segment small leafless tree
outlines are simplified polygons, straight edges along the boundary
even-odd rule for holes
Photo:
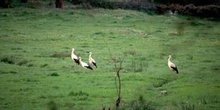
[[[117,98],[115,102],[115,107],[118,108],[120,104],[121,100],[121,83],[120,72],[123,68],[122,67],[123,59],[119,57],[119,58],[113,56],[113,54],[111,52],[110,48],[107,46],[109,52],[111,57],[111,63],[115,65],[114,66],[113,69],[116,74],[115,81],[116,88],[117,92]]]
[[[121,86],[120,71],[122,70],[122,66],[123,60],[119,58],[118,60],[116,59],[112,59],[114,63],[114,70],[116,74],[115,80],[116,90],[117,88],[117,93],[118,97],[115,103],[116,108],[118,108],[120,104],[121,100]]]

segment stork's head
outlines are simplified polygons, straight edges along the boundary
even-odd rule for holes
[[[72,52],[73,51],[76,49],[72,48]]]
[[[168,58],[171,58],[171,55],[169,55]]]

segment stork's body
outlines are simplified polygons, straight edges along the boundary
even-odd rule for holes
[[[72,47],[71,58],[72,60],[79,65],[80,64],[79,59],[75,53],[74,54],[75,49],[73,48]]]
[[[92,57],[92,52],[89,52],[89,64],[92,65],[93,65],[97,68],[96,62]]]
[[[82,67],[88,69],[93,70],[93,68],[89,65],[81,60],[81,57],[79,57],[79,61]]]
[[[174,63],[170,61],[172,56],[170,55],[169,54],[168,61],[168,66],[170,69],[170,70],[174,71],[178,74],[179,73],[177,67]]]

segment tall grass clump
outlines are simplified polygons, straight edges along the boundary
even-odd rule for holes
[[[181,108],[181,110],[195,110],[195,106],[196,105],[185,102],[183,102],[179,104]]]
[[[51,110],[58,110],[58,106],[54,101],[50,101],[48,104],[48,109]]]

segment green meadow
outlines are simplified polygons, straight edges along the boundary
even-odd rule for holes
[[[120,73],[121,81],[121,101],[119,109],[124,110],[218,110],[220,106],[220,22],[186,16],[176,15],[178,16],[149,14],[145,12],[117,9],[118,10],[98,9],[43,9],[14,8],[10,9],[0,9],[0,110],[89,110],[99,110],[105,108],[115,109],[115,102],[117,98],[117,90],[115,82],[116,74],[114,70],[118,60],[123,60]],[[84,62],[88,62],[88,52],[91,51],[97,64],[98,68],[93,67],[93,71],[87,70],[76,64],[71,60],[70,55],[73,47],[77,55],[81,57]],[[169,54],[173,55],[171,60],[178,66],[179,74],[170,71],[167,65],[167,59]],[[167,92],[161,95],[161,91]],[[115,63],[111,60],[116,59]]]

